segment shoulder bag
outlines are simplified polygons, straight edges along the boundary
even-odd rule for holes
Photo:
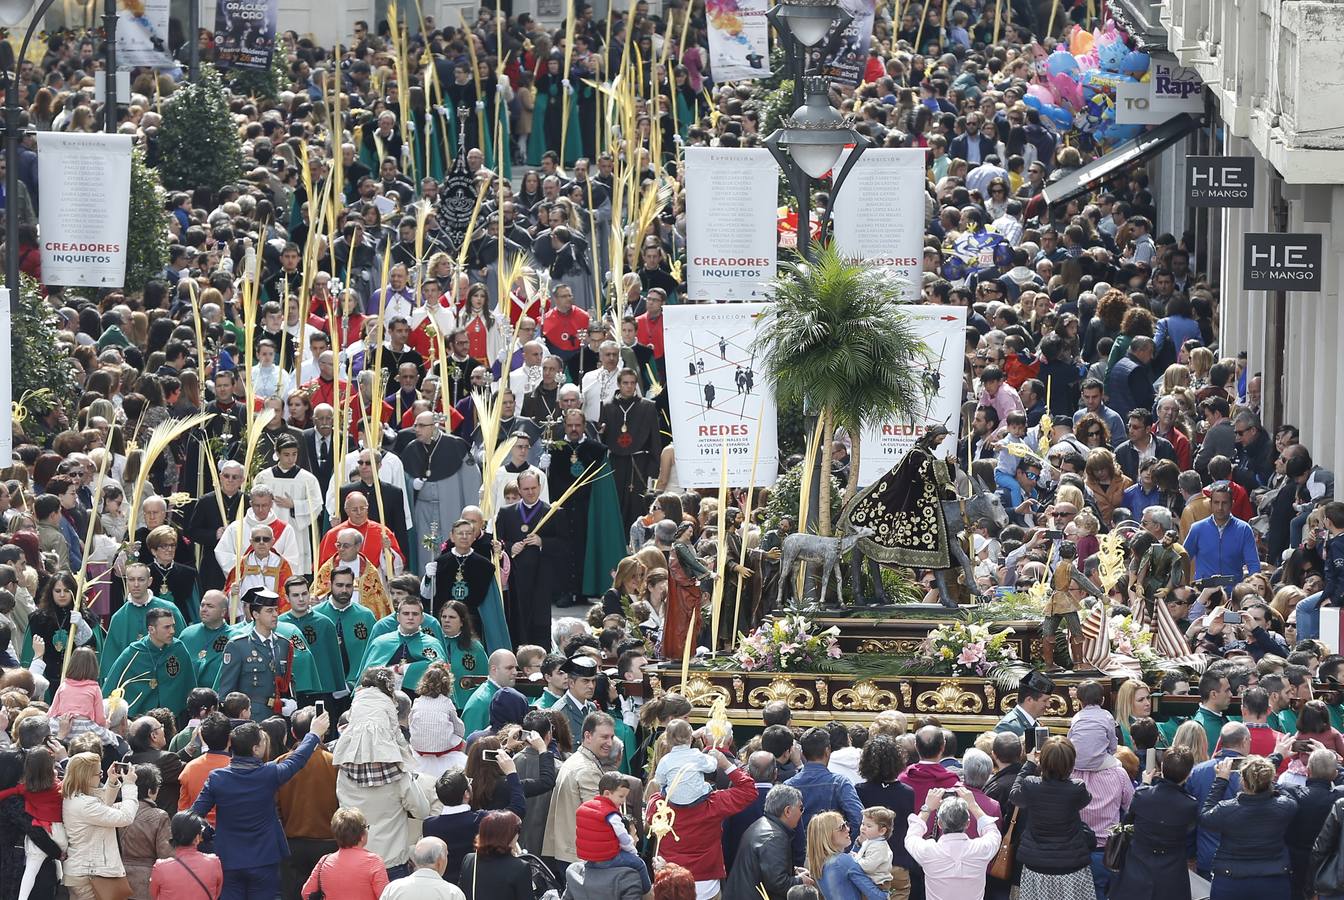
[[[132,890],[128,879],[125,875],[116,877],[89,875],[88,877],[90,886],[97,900],[128,900],[132,895]]]
[[[1000,846],[991,860],[987,870],[988,876],[1004,881],[1008,881],[1012,879],[1015,863],[1015,851],[1012,844],[1012,840],[1020,809],[1015,807],[1009,821],[1008,829],[1002,838]]]
[[[1133,836],[1133,816],[1131,811],[1107,836],[1103,851],[1103,865],[1110,871],[1118,873],[1123,869]]]
[[[330,855],[322,857],[319,861],[316,868],[317,876],[317,888],[305,896],[304,900],[325,900],[326,895],[322,887],[322,871],[323,865],[329,860]]]

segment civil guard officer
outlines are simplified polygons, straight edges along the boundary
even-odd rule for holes
[[[243,598],[253,616],[251,625],[242,627],[225,648],[215,689],[221,698],[232,691],[241,691],[250,698],[252,720],[259,722],[273,715],[289,715],[296,707],[293,696],[294,647],[292,643],[276,634],[279,598],[276,593],[255,587],[246,593]]]

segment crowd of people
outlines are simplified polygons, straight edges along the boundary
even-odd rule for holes
[[[605,20],[581,2],[569,29],[486,8],[465,28],[416,20],[402,37],[363,22],[335,52],[293,33],[282,44],[287,82],[275,98],[229,95],[248,174],[237,184],[168,195],[169,264],[158,278],[91,296],[41,284],[58,357],[69,362],[75,390],[24,395],[0,511],[0,900],[167,898],[531,899],[551,890],[570,900],[771,900],[1188,898],[1344,897],[1344,661],[1320,611],[1344,603],[1344,505],[1292,425],[1265,426],[1259,377],[1219,337],[1219,286],[1200,273],[1192,236],[1165,233],[1142,167],[1052,206],[1040,192],[1106,149],[1028,102],[1050,46],[1048,6],[968,1],[878,11],[861,85],[832,84],[833,101],[879,146],[927,149],[922,302],[965,308],[964,414],[954,462],[978,489],[999,494],[1010,524],[979,523],[965,535],[979,595],[1049,587],[1044,654],[996,730],[971,735],[892,709],[866,724],[803,726],[777,701],[734,732],[695,727],[684,696],[643,692],[645,664],[731,643],[770,614],[790,515],[767,516],[768,487],[751,503],[681,486],[667,426],[662,308],[686,299],[682,147],[761,147],[772,100],[766,86],[714,80],[702,4],[667,3],[657,16],[640,0]],[[30,130],[95,130],[95,39],[61,32],[20,76]],[[1048,734],[1053,672],[1125,656],[1098,623],[1128,613],[1172,668],[1166,677],[1087,680],[1074,689],[1081,710]],[[117,123],[157,165],[160,105],[173,80],[140,72]],[[19,203],[23,271],[40,282],[38,154],[30,134],[19,150]],[[449,154],[413,138],[438,128],[483,191],[476,230],[454,245]],[[622,72],[634,81],[635,134],[605,119],[599,86]],[[659,185],[658,208],[613,222],[624,177]],[[314,221],[319,192],[338,171],[344,190],[331,245]],[[1127,569],[1109,591],[1098,588],[1103,539],[1121,536]],[[716,635],[701,611],[713,579],[724,579],[726,617]],[[500,249],[525,263],[527,288],[500,290]],[[1154,698],[1199,696],[1193,716],[1158,715]],[[610,276],[612,234],[621,235],[627,274]],[[847,481],[850,444],[836,441],[833,474]],[[161,441],[162,430],[199,412],[210,417]],[[1059,26],[1087,18],[1086,4],[1062,6]],[[935,597],[932,572],[910,574]]]

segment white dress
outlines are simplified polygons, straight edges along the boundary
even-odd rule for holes
[[[465,767],[467,759],[465,751],[465,728],[450,696],[416,697],[409,716],[410,743],[416,758],[416,772],[436,778],[450,769]]]

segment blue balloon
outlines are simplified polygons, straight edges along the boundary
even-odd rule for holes
[[[1080,71],[1077,59],[1066,50],[1060,49],[1054,52],[1047,58],[1046,67],[1048,73],[1054,75]]]
[[[1147,53],[1140,51],[1130,51],[1124,58],[1121,67],[1121,71],[1136,78],[1140,77],[1149,70],[1150,58]]]
[[[1028,107],[1037,111],[1042,111],[1043,105],[1039,98],[1030,94],[1025,94],[1022,99],[1023,101]]]
[[[1073,116],[1070,112],[1059,106],[1055,105],[1045,105],[1039,111],[1060,128],[1069,128],[1073,123]]]

